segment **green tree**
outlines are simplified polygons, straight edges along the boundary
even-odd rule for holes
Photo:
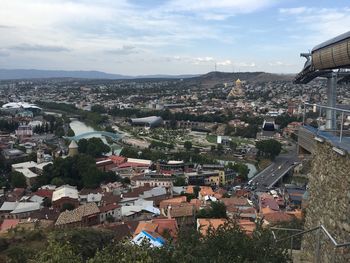
[[[206,209],[202,209],[198,212],[197,217],[198,218],[227,218],[226,209],[226,208],[225,204],[219,201],[215,202],[211,202],[210,207]]]
[[[76,253],[73,249],[71,244],[67,242],[68,243],[60,243],[52,241],[49,241],[49,243],[45,250],[38,253],[36,258],[34,262],[39,263],[76,263],[83,262],[83,261],[79,253]]]
[[[11,180],[11,184],[13,187],[20,188],[26,188],[27,184],[26,185],[26,180],[25,176],[21,173],[16,171],[12,171],[10,175]]]
[[[229,141],[229,146],[232,151],[235,151],[237,147],[237,143],[233,141]]]
[[[219,154],[222,154],[224,150],[224,148],[222,144],[217,144],[217,150]]]
[[[56,186],[58,187],[64,185],[64,183],[65,183],[63,179],[59,177],[56,177],[51,180],[51,184]]]
[[[84,153],[89,155],[93,157],[99,157],[106,153],[110,151],[110,147],[104,143],[101,139],[102,138],[95,138],[95,137],[87,140],[85,139],[79,140],[78,145],[78,149],[80,153]]]
[[[192,142],[190,141],[185,141],[184,143],[184,147],[188,152],[192,147]]]
[[[110,126],[106,126],[105,129],[105,131],[113,133],[115,133],[115,130]]]
[[[239,176],[242,180],[247,181],[248,179],[248,175],[250,170],[249,169],[247,165],[243,163],[237,162],[232,166],[233,170],[237,172]]]
[[[106,113],[106,109],[101,105],[94,105],[91,107],[91,111],[94,112],[99,113],[101,114]]]
[[[50,240],[51,240],[62,245],[71,244],[71,248],[74,253],[81,256],[84,261],[90,258],[94,257],[97,251],[102,249],[109,244],[110,244],[114,237],[114,233],[112,231],[104,230],[99,230],[91,228],[80,228],[82,229],[76,228],[78,229],[71,229],[64,231],[57,231],[53,232],[50,236]]]
[[[199,186],[194,186],[193,189],[193,193],[196,199],[197,197],[198,199],[198,195],[201,189]]]
[[[258,155],[266,156],[270,158],[272,160],[277,156],[280,154],[282,147],[281,143],[273,139],[269,139],[271,140],[266,140],[260,141],[256,143],[256,146],[258,150]]]
[[[183,186],[187,185],[186,182],[185,178],[180,176],[177,176],[174,182],[174,186]]]
[[[69,211],[73,210],[75,208],[73,204],[69,203],[63,203],[61,210],[61,212],[68,210]]]
[[[74,131],[70,128],[69,127],[67,134],[67,136],[71,137],[75,136],[75,135]]]
[[[33,255],[34,251],[33,251],[26,247],[18,245],[16,245],[9,247],[6,251],[7,263],[24,263],[28,262],[28,258],[29,260]]]

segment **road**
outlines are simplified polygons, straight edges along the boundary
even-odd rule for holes
[[[250,185],[256,185],[258,190],[266,190],[266,189],[274,186],[282,177],[299,163],[299,160],[296,154],[294,147],[288,150],[290,151],[286,154],[282,154],[275,158],[271,165],[256,175],[251,181]]]

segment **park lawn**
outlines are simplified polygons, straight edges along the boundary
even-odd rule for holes
[[[215,135],[207,135],[206,138],[207,141],[211,143],[217,143],[217,136]]]

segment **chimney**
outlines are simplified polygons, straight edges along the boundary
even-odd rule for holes
[[[171,209],[171,205],[169,205],[168,208],[167,215],[168,219],[171,219],[171,212],[170,214]]]

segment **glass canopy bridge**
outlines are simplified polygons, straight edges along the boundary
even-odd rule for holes
[[[101,136],[108,137],[115,141],[119,141],[123,136],[122,134],[109,132],[105,131],[90,131],[92,132],[88,132],[73,136],[69,137],[69,136],[62,137],[69,140],[79,141],[80,139],[93,137],[97,137]]]

